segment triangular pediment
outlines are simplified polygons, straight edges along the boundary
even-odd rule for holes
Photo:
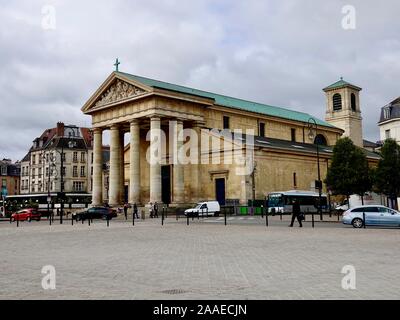
[[[152,88],[136,82],[129,79],[125,79],[118,75],[113,72],[107,79],[92,96],[86,103],[81,110],[85,113],[89,113],[92,111],[124,102],[149,94],[152,90]]]

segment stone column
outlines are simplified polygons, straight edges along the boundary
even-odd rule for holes
[[[132,204],[136,203],[136,205],[140,203],[140,163],[140,129],[138,120],[133,120],[130,124],[130,175],[129,198],[129,202]]]
[[[112,126],[110,132],[110,163],[109,184],[110,182],[109,191],[109,202],[110,206],[116,206],[120,204],[120,171],[121,167],[120,162],[120,133],[118,126]]]
[[[196,150],[193,150],[193,159],[197,162],[191,164],[191,183],[192,189],[190,202],[196,202],[200,201],[201,187],[201,134],[201,130],[204,126],[204,124],[196,121],[193,125],[193,129],[196,135],[190,139],[197,139],[197,147]],[[194,141],[193,145],[196,144]]]
[[[124,133],[121,129],[120,134],[120,183],[120,203],[124,203],[125,199],[125,171],[124,152]]]
[[[101,205],[103,202],[103,188],[102,169],[103,165],[102,142],[102,129],[96,127],[93,131],[94,134],[93,139],[93,175],[92,179],[93,179],[92,201],[92,205]]]
[[[179,150],[181,150],[183,143],[182,139],[183,133],[183,120],[172,121],[172,131],[174,144],[173,149],[174,147],[173,154],[175,155],[173,158],[173,203],[180,204],[184,202],[184,169],[179,157]]]
[[[161,203],[162,196],[161,191],[161,156],[162,155],[158,154],[158,158],[155,154],[156,152],[156,145],[163,142],[160,141],[161,137],[160,131],[161,129],[161,121],[159,117],[152,117],[150,120],[150,181],[150,202],[154,203],[155,202]],[[157,151],[160,152],[160,150]]]

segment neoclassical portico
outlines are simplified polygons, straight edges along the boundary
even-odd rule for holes
[[[108,129],[110,137],[109,205],[114,206],[120,205],[124,202],[125,190],[125,185],[127,186],[129,203],[146,204],[150,202],[163,203],[162,176],[162,166],[168,166],[170,173],[171,194],[170,199],[173,204],[181,204],[185,202],[184,170],[183,165],[176,161],[177,153],[160,155],[155,148],[159,142],[165,150],[176,150],[168,145],[169,136],[173,135],[174,147],[178,150],[183,144],[182,139],[177,139],[182,134],[184,127],[197,128],[204,122],[203,116],[198,111],[197,100],[204,104],[204,98],[187,97],[187,101],[177,110],[165,97],[166,92],[149,87],[125,77],[119,73],[113,72],[109,77],[89,100],[82,109],[84,113],[92,116],[92,120],[94,132],[93,139],[93,205],[100,205],[103,201],[102,186],[104,182],[101,174],[103,133]],[[129,177],[124,177],[124,133],[130,133],[129,162]],[[198,177],[199,165],[192,165],[189,174],[194,177]],[[160,131],[167,136],[165,141],[158,141],[161,136]],[[198,193],[198,186],[194,186],[192,191]]]

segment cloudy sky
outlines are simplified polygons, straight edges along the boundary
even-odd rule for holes
[[[380,140],[377,124],[381,107],[400,95],[399,77],[400,73],[400,0],[333,0],[329,1],[313,0],[213,0],[154,0],[128,1],[22,0],[12,1],[0,0],[0,158],[8,157],[17,160],[23,157],[31,145],[32,140],[58,121],[90,127],[90,118],[81,113],[80,108],[112,71],[115,58],[120,57],[122,71],[237,97],[307,112],[323,119],[325,115],[325,99],[322,88],[338,80],[342,76],[348,81],[363,88],[361,99],[365,138],[373,141]],[[355,29],[344,29],[342,22],[346,14],[341,11],[346,4],[355,7]]]

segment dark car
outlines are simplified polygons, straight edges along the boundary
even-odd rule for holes
[[[73,214],[73,217],[76,221],[80,221],[90,219],[98,219],[111,220],[112,218],[117,217],[117,215],[116,211],[110,208],[104,207],[92,207],[85,211]]]

